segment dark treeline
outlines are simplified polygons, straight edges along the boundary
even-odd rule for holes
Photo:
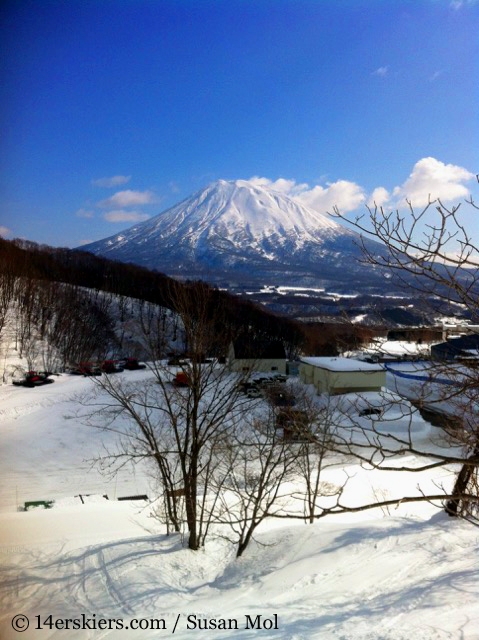
[[[7,241],[0,238],[0,265],[3,270],[7,269],[17,276],[49,281],[56,281],[150,301],[159,304],[164,304],[161,294],[170,279],[166,276],[131,264],[124,264],[98,257],[86,252],[61,248],[55,248],[21,240]]]
[[[375,337],[382,336],[386,336],[386,329],[379,327],[366,327],[348,322],[312,322],[304,325],[304,336],[303,349],[304,353],[316,356],[321,356],[336,357],[345,351],[361,349],[363,345],[370,343]]]
[[[77,250],[51,247],[21,240],[8,241],[0,238],[0,269],[3,275],[47,282],[58,282],[146,301],[176,311],[176,301],[191,300],[191,315],[195,315],[195,301],[200,293],[203,300],[206,296],[212,310],[222,309],[221,318],[221,324],[217,330],[233,336],[246,332],[258,337],[280,340],[285,344],[289,356],[293,356],[304,342],[303,326],[293,320],[273,314],[248,301],[242,300],[228,293],[214,288],[202,282],[179,282],[161,273],[131,264],[120,263]]]

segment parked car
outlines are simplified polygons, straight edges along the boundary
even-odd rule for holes
[[[116,360],[104,360],[101,365],[101,371],[105,373],[110,374],[121,372],[124,370],[123,366]]]
[[[22,386],[32,388],[43,385],[52,383],[55,381],[49,377],[53,374],[51,372],[41,371],[38,372],[34,371],[28,371],[21,376],[13,378],[12,383],[17,386]]]
[[[145,369],[146,365],[139,362],[137,358],[129,357],[123,359],[117,362],[126,370],[134,370]]]
[[[102,373],[100,366],[95,363],[89,362],[82,362],[78,365],[70,368],[69,373],[74,375],[93,376],[100,376]]]

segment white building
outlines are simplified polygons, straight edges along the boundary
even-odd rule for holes
[[[342,357],[305,357],[300,360],[299,377],[303,383],[314,385],[318,393],[327,393],[331,395],[335,395],[353,392],[374,391],[379,391],[386,385],[386,372],[383,366],[379,364],[373,364]]]

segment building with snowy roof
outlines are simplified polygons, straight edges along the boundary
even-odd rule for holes
[[[445,360],[449,361],[456,360],[479,360],[479,334],[471,334],[452,338],[444,342],[431,346],[431,355],[434,360]]]
[[[283,342],[275,340],[265,340],[248,336],[244,336],[231,343],[228,355],[228,366],[230,371],[245,372],[255,371],[267,373],[271,373],[286,374],[286,355]]]
[[[342,357],[302,357],[299,369],[299,376],[303,383],[314,385],[318,393],[326,393],[333,395],[353,392],[374,391],[380,391],[386,384],[386,371],[382,365],[364,362]]]

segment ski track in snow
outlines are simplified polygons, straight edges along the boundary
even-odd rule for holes
[[[465,523],[459,522],[453,531],[446,520],[436,517],[429,521],[403,521],[399,518],[372,523],[299,526],[264,532],[261,542],[267,546],[253,545],[247,555],[231,565],[216,542],[209,551],[195,553],[182,549],[177,536],[140,537],[89,545],[65,552],[55,544],[23,554],[18,565],[3,569],[3,592],[1,603],[3,611],[47,611],[55,617],[75,617],[80,613],[127,620],[136,617],[157,618],[180,612],[182,623],[175,634],[180,638],[196,637],[199,632],[186,629],[186,616],[194,612],[201,616],[243,619],[247,612],[250,616],[279,614],[280,629],[274,633],[222,632],[221,637],[302,638],[325,639],[385,640],[466,638],[472,640],[479,617],[477,606],[477,533],[475,548],[470,548],[470,540],[463,535],[470,531]],[[120,632],[105,632],[87,637],[116,638]],[[120,637],[134,638],[136,632],[123,631]],[[158,637],[152,632],[142,632],[142,638]],[[462,627],[468,630],[462,637],[458,630]],[[9,622],[7,612],[1,624]],[[453,629],[447,627],[452,619]]]

